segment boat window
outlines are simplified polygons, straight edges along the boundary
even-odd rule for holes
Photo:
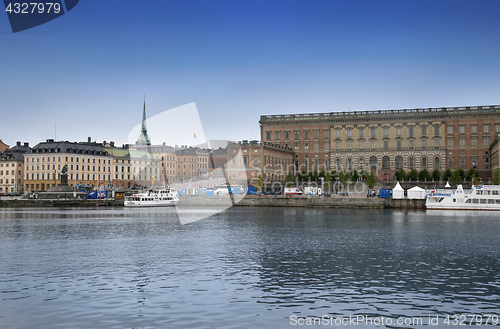
[[[481,190],[477,190],[476,193],[476,195],[482,195],[483,193],[483,191]]]
[[[456,202],[456,199],[453,199],[453,202]]]
[[[485,199],[480,199],[480,203],[482,204],[486,204],[487,202],[487,200]]]
[[[497,199],[495,200],[496,204],[500,204],[500,199]]]
[[[488,202],[488,204],[494,204],[495,202],[495,200],[493,199],[489,199]]]
[[[497,190],[493,190],[492,193],[492,195],[499,195],[499,191]]]
[[[473,199],[473,203],[475,203],[475,204],[479,203],[479,199]]]
[[[484,191],[485,196],[486,195],[490,195],[490,191],[489,190],[485,190],[487,191]]]
[[[471,203],[471,199],[469,199],[464,202],[466,203]]]

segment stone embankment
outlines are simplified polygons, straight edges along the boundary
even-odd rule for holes
[[[235,197],[235,206],[288,207],[329,207],[352,208],[394,208],[425,209],[425,200],[398,200],[362,197],[315,197],[293,196],[261,196],[247,195],[242,199]],[[60,199],[6,199],[4,198],[0,200],[0,207],[75,207],[116,206],[123,206],[123,200],[104,199],[100,200]],[[193,196],[184,196],[180,198],[180,205],[185,206],[223,206],[228,207],[234,205],[228,196],[213,197]]]

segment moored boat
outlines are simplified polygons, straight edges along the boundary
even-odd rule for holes
[[[126,196],[124,202],[124,206],[129,207],[138,207],[171,206],[175,206],[179,201],[177,194],[177,192],[167,188],[159,190],[150,190],[146,192],[134,194],[130,196]]]
[[[456,189],[438,189],[432,190],[427,194],[426,209],[445,210],[449,209],[452,210],[500,210],[500,185],[490,185],[474,186],[468,190],[463,189],[462,185],[458,185]]]

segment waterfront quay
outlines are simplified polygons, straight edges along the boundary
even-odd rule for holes
[[[384,199],[376,197],[354,197],[347,196],[329,197],[307,196],[273,196],[247,195],[243,198],[234,202],[227,196],[206,197],[202,196],[181,196],[179,205],[184,206],[198,206],[202,207],[213,206],[224,206],[277,207],[321,207],[344,208],[398,208],[421,209],[425,208],[425,200],[409,200],[405,199],[401,200]],[[123,207],[123,200],[107,199],[95,199],[91,200],[75,199],[8,199],[4,198],[0,200],[0,207],[93,207],[100,206]]]

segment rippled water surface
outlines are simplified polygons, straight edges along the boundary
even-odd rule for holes
[[[500,214],[486,212],[398,211],[341,209],[233,207],[215,216],[186,225],[180,225],[174,209],[161,208],[151,209],[101,208],[91,209],[0,209],[0,328],[291,328],[292,320],[319,317],[343,318],[358,315],[389,318],[438,316],[440,328],[450,327],[443,322],[446,315],[494,314],[499,317],[500,285]]]

